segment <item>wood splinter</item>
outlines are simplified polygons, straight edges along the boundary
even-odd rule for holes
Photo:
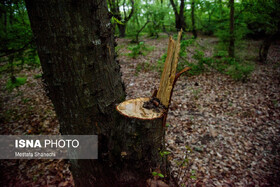
[[[173,89],[177,80],[180,76],[183,73],[190,69],[189,67],[184,68],[182,71],[176,74],[176,71],[179,57],[180,47],[180,41],[182,34],[182,29],[178,34],[177,41],[173,40],[171,36],[169,38],[169,42],[168,46],[167,55],[163,71],[160,82],[159,89],[154,92],[151,98],[139,98],[128,100],[122,103],[117,106],[117,110],[123,115],[130,118],[134,118],[146,120],[150,120],[162,117],[166,114],[171,100]]]

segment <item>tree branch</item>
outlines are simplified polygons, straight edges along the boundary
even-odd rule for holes
[[[132,8],[130,13],[128,17],[125,17],[124,22],[125,23],[127,23],[132,16],[134,11],[134,0],[131,0],[131,4]]]

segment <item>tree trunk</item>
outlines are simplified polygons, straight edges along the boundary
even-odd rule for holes
[[[145,24],[141,27],[139,31],[137,31],[136,38],[135,42],[138,44],[139,44],[139,36],[142,31],[150,21],[148,19]]]
[[[219,17],[219,19],[222,19],[223,15],[223,7],[222,0],[220,0],[218,1],[220,14]]]
[[[179,30],[183,29],[183,31],[186,31],[186,23],[184,14],[185,6],[185,0],[181,0],[180,7],[179,18],[180,22],[179,20],[180,25],[178,25],[177,29]]]
[[[118,24],[119,32],[119,37],[124,38],[125,37],[126,25],[124,24]]]
[[[195,14],[194,16],[195,10],[195,4],[194,0],[192,0],[191,7],[191,12],[192,26],[192,31],[194,38],[197,38],[197,33],[195,25]]]
[[[278,38],[279,40],[280,30],[280,23],[279,21],[278,26],[277,32],[272,35],[267,36],[261,45],[259,51],[259,56],[260,62],[265,63],[267,61],[267,57],[269,49],[273,41],[277,40]]]
[[[176,27],[177,31],[178,31],[182,29],[185,31],[186,31],[186,25],[184,16],[180,15],[179,15],[175,17],[176,25]]]
[[[181,0],[179,12],[177,10],[176,3],[175,5],[174,0],[170,0],[170,2],[172,6],[175,16],[175,20],[176,28],[178,31],[182,29],[184,30],[182,31],[186,31],[186,25],[184,13],[184,0]]]
[[[121,80],[120,67],[114,58],[115,54],[113,33],[110,23],[106,1],[101,0],[97,1],[86,0],[81,3],[69,0],[42,0],[38,1],[26,0],[26,4],[32,28],[38,48],[38,52],[42,66],[43,76],[49,96],[52,101],[60,123],[60,132],[64,135],[76,134],[81,135],[98,135],[98,160],[71,160],[71,169],[76,186],[144,186],[152,171],[162,164],[164,159],[159,157],[159,149],[164,148],[164,130],[161,119],[147,122],[124,118],[115,109],[116,104],[124,100],[125,96],[124,88]]]
[[[234,28],[234,0],[229,0],[230,12],[230,34],[229,43],[229,47],[228,54],[229,52],[229,57],[234,58],[235,54],[235,49],[234,51],[235,45],[234,41],[235,43]]]

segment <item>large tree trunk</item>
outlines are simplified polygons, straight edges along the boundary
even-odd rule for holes
[[[229,0],[230,12],[230,30],[229,47],[228,52],[230,57],[233,58],[234,58],[235,54],[235,49],[234,51],[235,45],[234,41],[235,43],[234,28],[234,0]]]
[[[124,88],[121,79],[120,68],[114,57],[114,40],[109,18],[106,1],[100,0],[96,1],[86,0],[81,3],[70,0],[42,0],[38,1],[26,0],[26,4],[33,32],[35,36],[43,71],[43,76],[49,96],[52,101],[60,123],[60,130],[62,134],[90,135],[94,134],[98,135],[98,160],[71,160],[71,169],[76,186],[144,186],[147,180],[151,175],[150,171],[156,169],[163,161],[157,154],[164,145],[164,130],[161,119],[148,122],[129,119],[122,117],[115,109],[116,104],[124,100],[125,96]]]

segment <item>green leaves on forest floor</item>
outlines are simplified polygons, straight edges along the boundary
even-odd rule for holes
[[[128,47],[128,49],[132,52],[128,53],[128,57],[129,56],[135,59],[136,57],[140,55],[144,55],[145,56],[148,52],[153,50],[153,47],[151,46],[146,46],[144,42],[139,42],[139,44],[133,45]]]
[[[251,73],[253,72],[254,68],[253,62],[243,61],[239,58],[234,59],[227,57],[227,51],[219,50],[211,56],[206,56],[205,54],[206,48],[202,47],[193,39],[189,39],[181,41],[180,57],[177,69],[180,71],[185,67],[188,66],[192,68],[191,70],[186,73],[190,76],[201,74],[206,71],[210,71],[215,70],[221,73],[231,76],[234,80],[239,81],[246,81]],[[161,73],[163,68],[166,57],[166,52],[158,61],[157,70]]]
[[[11,92],[14,88],[18,88],[20,86],[25,84],[27,79],[27,77],[18,77],[14,78],[14,80],[10,79],[9,79],[6,84],[6,89]]]

